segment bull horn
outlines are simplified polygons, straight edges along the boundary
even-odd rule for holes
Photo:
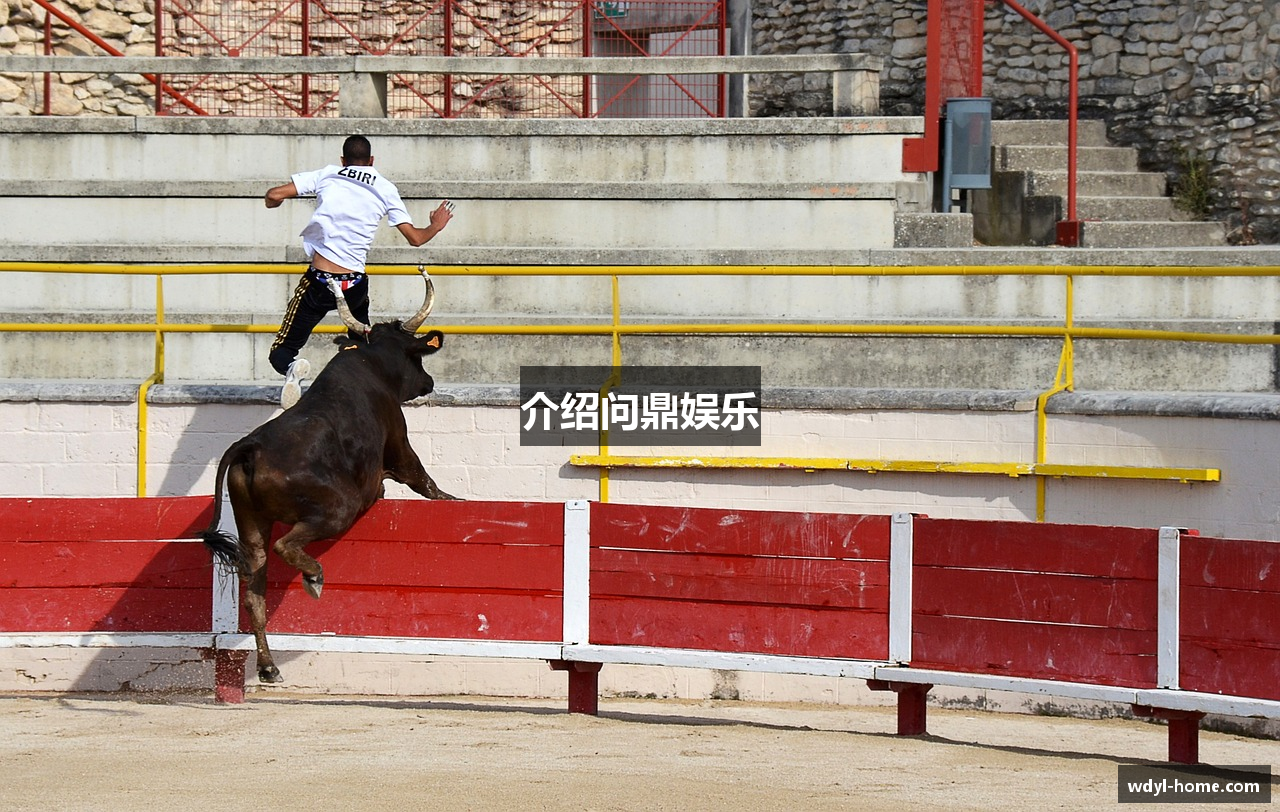
[[[415,333],[425,320],[433,308],[435,297],[434,284],[424,266],[420,265],[417,270],[425,280],[426,288],[424,302],[417,313],[401,324],[403,329],[410,334]]]
[[[357,320],[351,312],[340,284],[337,280],[330,278],[327,284],[336,301],[337,309],[343,322],[350,330],[364,334],[371,332],[371,327]]]

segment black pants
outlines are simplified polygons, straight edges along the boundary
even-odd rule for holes
[[[280,329],[272,345],[268,360],[272,367],[282,375],[287,373],[288,368],[308,339],[313,329],[326,315],[337,308],[336,299],[327,286],[316,277],[314,269],[310,269],[301,277],[285,312]],[[344,291],[344,297],[354,317],[365,324],[369,324],[368,276],[363,276],[358,282]],[[350,338],[364,340],[363,335],[349,331]]]

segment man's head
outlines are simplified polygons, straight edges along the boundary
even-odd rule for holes
[[[344,142],[342,160],[344,166],[371,166],[373,162],[370,143],[366,137],[359,135],[354,135],[347,138]]]

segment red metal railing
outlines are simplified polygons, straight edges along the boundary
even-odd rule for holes
[[[509,5],[486,5],[467,0],[397,4],[387,16],[369,16],[360,0],[293,0],[280,6],[230,5],[199,7],[187,0],[159,0],[157,7],[157,54],[181,56],[327,56],[360,54],[426,56],[574,56],[723,55],[726,47],[724,0],[533,0],[520,11]],[[693,117],[724,116],[724,77],[646,77],[425,75],[395,74],[388,81],[388,110],[392,117],[587,117],[606,116]],[[248,77],[168,76],[170,84],[214,114],[254,116],[337,116],[337,76],[254,76]],[[187,114],[195,111],[161,103],[160,114]]]

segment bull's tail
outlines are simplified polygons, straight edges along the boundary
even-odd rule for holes
[[[222,500],[221,495],[226,474],[231,465],[243,463],[251,445],[242,439],[233,444],[224,454],[220,461],[215,478],[214,501],[214,512],[210,526],[198,535],[216,560],[226,567],[242,573],[247,571],[247,559],[238,539],[235,534],[218,529],[221,522]]]

